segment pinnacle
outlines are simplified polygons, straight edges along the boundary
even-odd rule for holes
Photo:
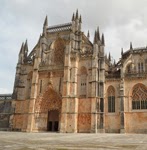
[[[90,38],[90,34],[88,29],[87,38]]]
[[[100,40],[100,36],[99,27],[97,27],[97,34],[98,40]]]
[[[76,15],[76,19],[78,19],[78,10],[77,8]]]
[[[75,19],[75,16],[73,12],[72,21],[76,20]]]
[[[44,23],[44,26],[48,26],[48,19],[47,15],[46,15]]]
[[[132,42],[130,42],[130,50],[133,49]]]
[[[24,50],[27,51],[28,51],[28,47],[27,38],[24,46]]]
[[[97,43],[98,41],[97,36],[97,32],[95,31],[94,39],[94,43]]]
[[[102,35],[101,40],[103,45],[105,45],[105,43],[104,34],[102,32]]]
[[[111,55],[109,51],[109,55],[108,58],[110,62],[111,60]]]
[[[121,48],[121,55],[123,55],[123,48]]]

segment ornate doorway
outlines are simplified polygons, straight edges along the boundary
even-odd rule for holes
[[[55,132],[59,131],[59,112],[56,110],[52,110],[48,112],[48,118],[47,127],[47,131]]]

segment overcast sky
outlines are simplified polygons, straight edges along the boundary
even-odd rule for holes
[[[103,32],[105,36],[105,41],[106,45],[105,50],[108,55],[110,51],[114,59],[119,60],[121,51],[121,47],[123,47],[125,52],[129,47],[130,40],[132,42],[134,47],[143,47],[147,45],[147,0],[0,0],[0,60],[0,93],[12,93],[15,75],[15,70],[19,52],[21,44],[28,38],[29,52],[34,47],[37,41],[42,30],[42,26],[44,21],[45,16],[48,15],[48,24],[53,25],[65,23],[70,22],[73,13],[78,7],[79,12],[82,16],[82,28],[85,33],[89,30],[91,34],[91,39],[93,42],[93,34],[95,29],[99,26],[101,34]]]

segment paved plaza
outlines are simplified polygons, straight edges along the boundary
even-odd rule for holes
[[[32,133],[12,132],[2,132],[1,130],[0,135],[0,150],[98,150],[113,150],[111,149],[120,150],[147,150],[147,135],[145,134],[83,134],[72,134],[66,133],[68,134],[58,133]]]

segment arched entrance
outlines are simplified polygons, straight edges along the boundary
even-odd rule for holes
[[[50,110],[52,111],[48,111],[48,118],[47,127],[47,131],[51,131],[54,132],[59,130],[59,112],[56,110]]]
[[[54,90],[50,85],[46,90],[43,95],[40,99],[38,98],[35,105],[37,105],[36,106],[35,110],[38,115],[36,115],[35,122],[36,123],[35,126],[36,126],[35,130],[43,131],[47,131],[56,132],[60,130],[59,126],[61,118],[60,116],[61,116],[62,99],[61,95]]]

